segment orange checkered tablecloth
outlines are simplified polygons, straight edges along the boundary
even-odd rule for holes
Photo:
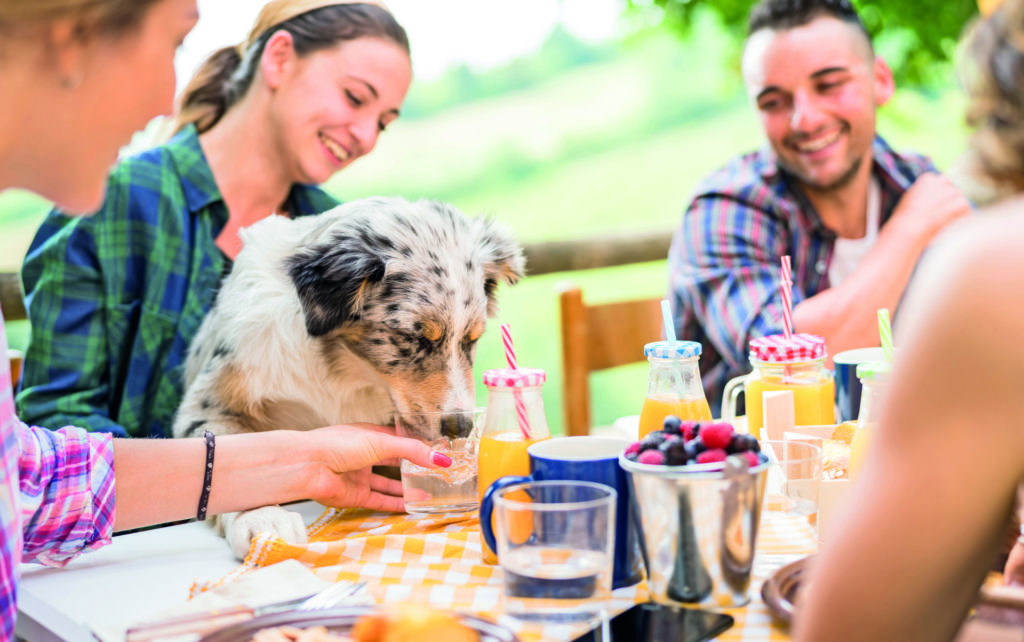
[[[299,547],[267,534],[256,536],[244,564],[217,585],[247,571],[292,558],[310,566],[317,575],[328,581],[366,581],[374,601],[381,604],[411,600],[446,609],[470,612],[489,617],[509,626],[526,642],[536,640],[569,640],[585,631],[561,626],[530,628],[503,614],[501,606],[501,568],[482,561],[482,539],[477,514],[436,516],[376,513],[350,509],[329,509],[308,528],[309,543]],[[786,630],[775,625],[760,597],[761,584],[777,567],[816,551],[815,536],[805,522],[793,521],[774,513],[765,513],[759,530],[750,604],[726,611],[735,618],[735,625],[718,640],[789,640]],[[647,598],[646,582],[614,591],[611,612],[618,613]]]

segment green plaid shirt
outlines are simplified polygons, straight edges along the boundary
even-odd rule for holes
[[[19,415],[26,424],[56,429],[68,424],[122,436],[169,437],[174,415],[183,395],[183,372],[188,346],[214,301],[221,277],[230,262],[214,243],[229,215],[193,128],[189,127],[161,146],[124,160],[112,171],[103,208],[92,217],[67,217],[54,210],[45,218],[30,248],[21,272],[32,330],[17,401]],[[317,187],[294,185],[285,207],[294,216],[320,213],[339,203]]]

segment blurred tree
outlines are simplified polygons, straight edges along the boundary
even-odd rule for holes
[[[978,13],[977,0],[944,0],[940,2],[925,0],[852,0],[868,30],[874,38],[876,48],[892,67],[898,83],[924,86],[949,83],[948,68],[958,40],[964,28]],[[738,47],[745,35],[747,14],[757,0],[628,0],[631,12],[645,17],[643,24],[657,23],[688,37],[695,25],[697,16],[705,11],[715,14],[728,31],[735,37]]]

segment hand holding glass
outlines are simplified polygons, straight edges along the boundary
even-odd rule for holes
[[[429,445],[433,449],[452,458],[452,465],[447,468],[424,468],[404,459],[401,463],[402,482],[405,510],[411,513],[447,513],[471,511],[477,509],[477,449],[479,438],[479,427],[482,423],[483,410],[465,410],[463,411],[419,413],[395,413],[396,432],[401,436],[415,438]]]

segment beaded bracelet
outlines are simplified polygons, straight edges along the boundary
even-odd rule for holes
[[[207,508],[212,482],[212,475],[214,459],[215,443],[215,437],[213,433],[209,431],[205,431],[204,435],[206,446],[206,458],[203,485],[199,501],[196,518],[198,521],[202,521],[206,518]]]

